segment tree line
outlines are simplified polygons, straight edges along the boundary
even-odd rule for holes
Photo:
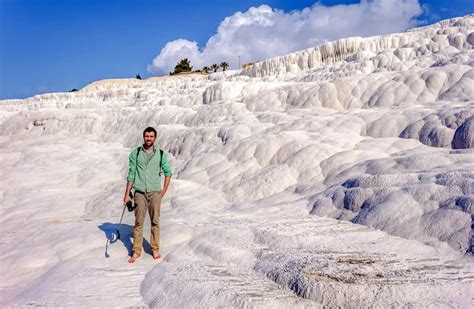
[[[208,73],[211,71],[216,72],[220,69],[222,69],[222,71],[226,71],[229,67],[229,64],[226,62],[222,62],[219,64],[213,64],[210,66],[205,66],[200,70],[192,70],[191,62],[188,58],[184,58],[177,63],[174,69],[174,71],[169,73],[170,75],[174,75],[179,73],[188,72],[201,72]]]
[[[213,64],[210,66],[205,66],[200,70],[198,70],[192,71],[192,67],[189,59],[187,58],[183,58],[185,59],[180,60],[176,65],[173,72],[170,72],[169,75],[173,75],[184,72],[194,72],[199,73],[201,72],[208,73],[211,71],[216,72],[220,69],[222,69],[222,71],[226,71],[229,67],[229,64],[226,62],[222,62],[219,64]],[[139,80],[143,80],[140,74],[136,74],[135,78]],[[78,89],[74,88],[69,91],[70,92],[74,92],[78,91]]]

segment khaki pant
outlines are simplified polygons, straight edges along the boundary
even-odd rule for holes
[[[143,228],[146,212],[148,211],[151,223],[151,228],[150,243],[152,250],[159,251],[160,228],[159,223],[160,213],[161,197],[160,192],[151,192],[145,193],[135,192],[134,198],[136,206],[137,206],[134,211],[135,215],[135,224],[133,232],[133,236],[134,240],[133,245],[133,252],[140,255],[142,251],[143,241]]]

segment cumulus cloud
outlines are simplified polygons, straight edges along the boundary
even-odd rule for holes
[[[228,62],[233,69],[238,68],[238,56],[241,55],[241,63],[258,61],[319,45],[325,42],[345,37],[358,36],[368,36],[402,31],[410,27],[416,26],[415,17],[423,12],[417,0],[362,0],[359,4],[327,6],[317,3],[302,10],[297,10],[286,12],[264,5],[249,8],[246,12],[237,12],[231,16],[226,17],[220,24],[215,35],[211,36],[204,47],[200,48],[196,42],[185,39],[180,39],[168,42],[148,67],[148,72],[156,74],[166,74],[171,71],[179,60],[183,58],[189,58],[194,68],[200,68],[224,61]]]

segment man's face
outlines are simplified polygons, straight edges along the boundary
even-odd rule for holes
[[[152,146],[154,144],[155,140],[155,133],[153,132],[145,132],[144,135],[144,143],[147,148]]]

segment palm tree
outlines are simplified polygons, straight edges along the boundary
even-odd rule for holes
[[[208,73],[210,69],[210,68],[206,66],[205,65],[202,69],[203,72]]]
[[[223,70],[224,72],[228,67],[229,69],[229,64],[226,62],[222,62],[220,65],[220,66]]]
[[[217,72],[218,68],[219,70],[219,65],[215,64],[212,64],[210,68],[211,69],[215,72]]]

